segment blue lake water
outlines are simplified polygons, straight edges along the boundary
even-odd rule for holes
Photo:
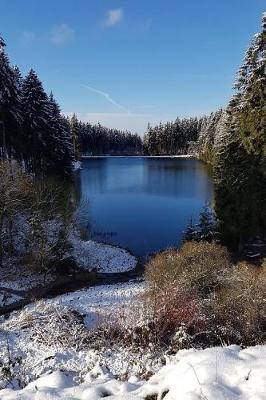
[[[127,248],[134,254],[140,256],[145,256],[156,251],[180,244],[185,230],[191,218],[196,222],[204,204],[213,202],[213,188],[211,175],[208,166],[198,160],[181,158],[109,157],[103,158],[83,159],[82,169],[79,173],[81,218],[82,224],[87,230],[88,237],[98,241],[110,243]]]

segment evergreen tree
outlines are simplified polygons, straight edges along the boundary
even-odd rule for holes
[[[24,145],[23,154],[27,169],[37,175],[44,175],[48,167],[48,154],[50,130],[50,115],[51,109],[48,98],[36,73],[31,69],[23,82],[22,89],[22,108],[24,120],[23,123]]]
[[[192,218],[191,218],[189,223],[186,229],[183,240],[185,243],[185,241],[189,241],[198,240],[199,236],[197,228],[193,222]]]
[[[74,113],[70,121],[70,125],[72,140],[73,141],[74,157],[75,161],[79,160],[80,156],[80,152],[79,135],[79,122],[75,114]]]
[[[10,65],[9,60],[5,52],[5,41],[0,37],[0,158],[11,157],[15,145],[18,141],[18,137],[20,133],[20,127],[22,119],[20,105],[20,80],[19,82],[17,71]]]
[[[214,237],[215,230],[213,213],[208,205],[205,205],[201,213],[200,212],[198,227],[199,237],[202,241],[203,240],[211,241]]]
[[[237,91],[235,104],[232,109],[235,119],[237,130],[241,140],[247,152],[259,157],[263,163],[262,167],[266,168],[265,162],[266,160],[266,76],[266,13],[264,13],[262,19],[262,31],[254,37],[248,50],[245,56],[244,62],[239,71],[235,85]]]
[[[237,92],[230,102],[227,111],[226,132],[223,143],[218,152],[215,170],[216,212],[225,239],[231,244],[241,249],[244,243],[255,235],[266,231],[266,106],[266,81],[265,77],[266,63],[266,14],[263,15],[262,33],[255,36],[247,52],[243,65],[240,70],[235,87]]]
[[[144,136],[144,153],[152,155],[160,155],[183,154],[187,154],[188,150],[191,146],[191,142],[195,143],[198,139],[200,132],[199,126],[197,118],[187,118],[181,119],[177,118],[174,122],[168,122],[165,124],[160,123],[159,125],[153,127],[149,124],[146,132]]]
[[[59,106],[55,100],[51,92],[49,99],[50,112],[49,113],[49,136],[47,139],[47,144],[45,148],[47,153],[46,155],[47,165],[47,173],[53,175],[67,176],[71,174],[72,169],[73,153],[73,149],[69,125],[67,121],[61,114]]]

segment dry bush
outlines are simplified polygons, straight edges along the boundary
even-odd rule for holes
[[[217,293],[213,301],[214,319],[215,326],[220,327],[220,333],[226,343],[241,343],[247,345],[265,343],[266,335],[266,260],[261,266],[251,265],[244,263],[239,263],[228,275],[223,287]]]
[[[99,348],[102,346],[108,348],[118,345],[118,346],[130,348],[134,351],[145,349],[159,350],[169,345],[171,350],[183,348],[189,344],[193,336],[205,330],[207,320],[201,298],[193,290],[189,290],[178,286],[177,282],[171,282],[168,286],[158,290],[148,289],[142,294],[128,307],[118,309],[115,314],[103,319],[95,331],[94,345]]]
[[[160,289],[157,288],[148,290],[143,297],[146,307],[150,322],[150,328],[152,332],[154,342],[160,345],[170,343],[179,349],[187,345],[193,336],[206,329],[206,317],[201,299],[193,289],[189,289],[179,285],[177,281],[170,281],[167,286]]]
[[[215,243],[201,242],[197,242],[191,241],[184,244],[178,251],[171,249],[156,255],[147,265],[145,271],[145,276],[146,280],[151,287],[155,289],[160,289],[167,286],[173,282],[178,282],[178,285],[188,289],[191,288],[204,296],[218,286],[226,273],[231,267],[231,263],[229,254],[225,247]]]
[[[4,257],[10,257],[14,251],[14,226],[20,212],[25,209],[28,205],[32,188],[32,180],[30,176],[24,173],[17,163],[11,163],[7,162],[0,162],[0,267],[2,267]]]
[[[75,350],[79,350],[85,347],[88,342],[88,331],[84,325],[82,316],[75,311],[63,306],[59,306],[40,301],[36,304],[34,308],[25,308],[6,322],[3,329],[12,330],[27,330],[32,341],[53,348],[63,347],[64,348],[74,348]]]
[[[147,314],[148,310],[145,303],[141,297],[137,297],[134,301],[130,303],[130,307],[126,306],[117,306],[115,314],[113,311],[109,313],[99,315],[97,323],[94,328],[90,332],[90,336],[93,347],[98,349],[103,348],[123,347],[130,348],[134,350],[142,349],[148,347],[153,342],[152,333],[150,327],[150,315]]]
[[[207,342],[211,333],[211,328],[210,319],[208,315],[209,309],[209,301],[211,294],[221,286],[226,275],[231,268],[231,263],[229,255],[225,248],[215,243],[201,242],[193,242],[187,242],[178,250],[171,249],[156,255],[147,265],[145,271],[145,276],[149,289],[146,294],[146,301],[154,326],[154,333],[158,343],[172,343],[176,349],[189,345],[196,341]]]
[[[68,235],[72,227],[72,222],[73,206],[71,196],[70,189],[67,183],[51,179],[33,180],[31,176],[24,171],[22,166],[17,163],[13,162],[0,162],[0,268],[7,269],[12,265],[21,265],[20,258],[29,261],[27,266],[42,272],[53,269],[55,265],[59,264],[68,255],[69,249]]]

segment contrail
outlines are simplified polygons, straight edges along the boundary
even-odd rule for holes
[[[118,103],[107,93],[90,86],[83,84],[81,84],[81,86],[104,97],[106,100],[121,110],[128,114],[131,114],[131,112],[123,106]]]

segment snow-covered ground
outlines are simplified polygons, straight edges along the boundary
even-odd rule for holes
[[[13,268],[7,271],[5,270],[0,270],[0,288],[6,288],[16,290],[25,291],[30,289],[39,285],[43,286],[47,284],[53,280],[52,275],[48,274],[39,273],[35,271],[29,271],[25,266],[20,268]]]
[[[147,381],[142,381],[133,376],[125,382],[117,380],[106,368],[96,365],[84,378],[84,382],[78,385],[73,378],[73,374],[56,371],[32,382],[22,390],[17,391],[6,389],[0,391],[1,400],[31,400],[35,399],[42,400],[65,399],[95,400],[105,397],[120,400],[146,399],[153,395],[156,399],[176,400],[266,400],[266,346],[260,346],[252,347],[242,350],[237,345],[224,348],[214,348],[202,350],[182,350],[154,375]]]
[[[132,255],[125,249],[114,246],[96,242],[91,240],[87,241],[81,240],[74,231],[70,237],[72,248],[70,255],[74,257],[77,264],[81,269],[92,271],[94,270],[100,273],[120,273],[127,272],[136,268],[138,262],[137,258]],[[0,268],[0,307],[14,303],[24,298],[29,290],[41,286],[45,286],[53,281],[56,277],[52,274],[39,272],[24,265],[18,266],[13,265],[7,268]]]
[[[134,281],[122,284],[97,286],[31,304],[20,311],[13,312],[8,319],[1,319],[0,340],[0,400],[54,400],[58,399],[87,400],[94,400],[106,397],[119,400],[147,399],[184,400],[266,400],[266,346],[258,346],[242,349],[238,346],[221,347],[198,350],[192,349],[179,351],[176,355],[156,354],[153,348],[144,350],[122,346],[114,340],[105,339],[105,345],[100,348],[93,346],[92,338],[97,341],[97,336],[91,336],[88,342],[88,331],[100,335],[101,331],[95,329],[102,323],[109,324],[118,315],[133,315],[132,327],[137,318],[136,305],[139,306],[138,297],[145,289],[143,281]]]
[[[14,303],[23,299],[23,296],[21,296],[15,293],[9,292],[5,291],[7,290],[0,289],[0,306],[7,305]]]
[[[120,310],[120,312],[131,305],[136,298],[144,291],[144,283],[141,281],[128,281],[130,282],[107,285],[101,285],[80,290],[70,293],[63,294],[51,299],[46,299],[45,302],[46,306],[50,306],[58,309],[62,306],[76,311],[84,317],[84,323],[88,328],[92,328],[105,318],[110,318]],[[31,310],[33,313],[43,301],[39,301],[24,308],[26,310]]]
[[[114,273],[125,272],[129,271],[133,269],[137,266],[137,258],[132,255],[126,250],[122,248],[106,244],[96,242],[91,240],[87,241],[83,241],[73,236],[71,239],[73,247],[73,254],[75,258],[77,263],[81,268],[90,270],[94,269],[99,272],[104,273]]]
[[[15,387],[19,386],[18,377],[25,384],[45,373],[58,370],[62,370],[75,376],[76,380],[80,381],[95,364],[102,363],[116,376],[122,377],[133,371],[138,375],[150,367],[153,372],[158,369],[157,364],[161,365],[161,360],[154,360],[154,356],[149,351],[145,354],[136,354],[118,346],[111,345],[107,337],[105,348],[92,347],[93,333],[100,324],[108,324],[120,315],[124,317],[126,310],[133,310],[135,302],[144,289],[143,282],[130,282],[121,284],[98,286],[59,296],[53,299],[42,300],[25,307],[20,311],[13,312],[8,319],[0,319],[0,387]],[[1,366],[8,366],[10,361],[12,365],[10,374],[12,378],[1,371]]]

